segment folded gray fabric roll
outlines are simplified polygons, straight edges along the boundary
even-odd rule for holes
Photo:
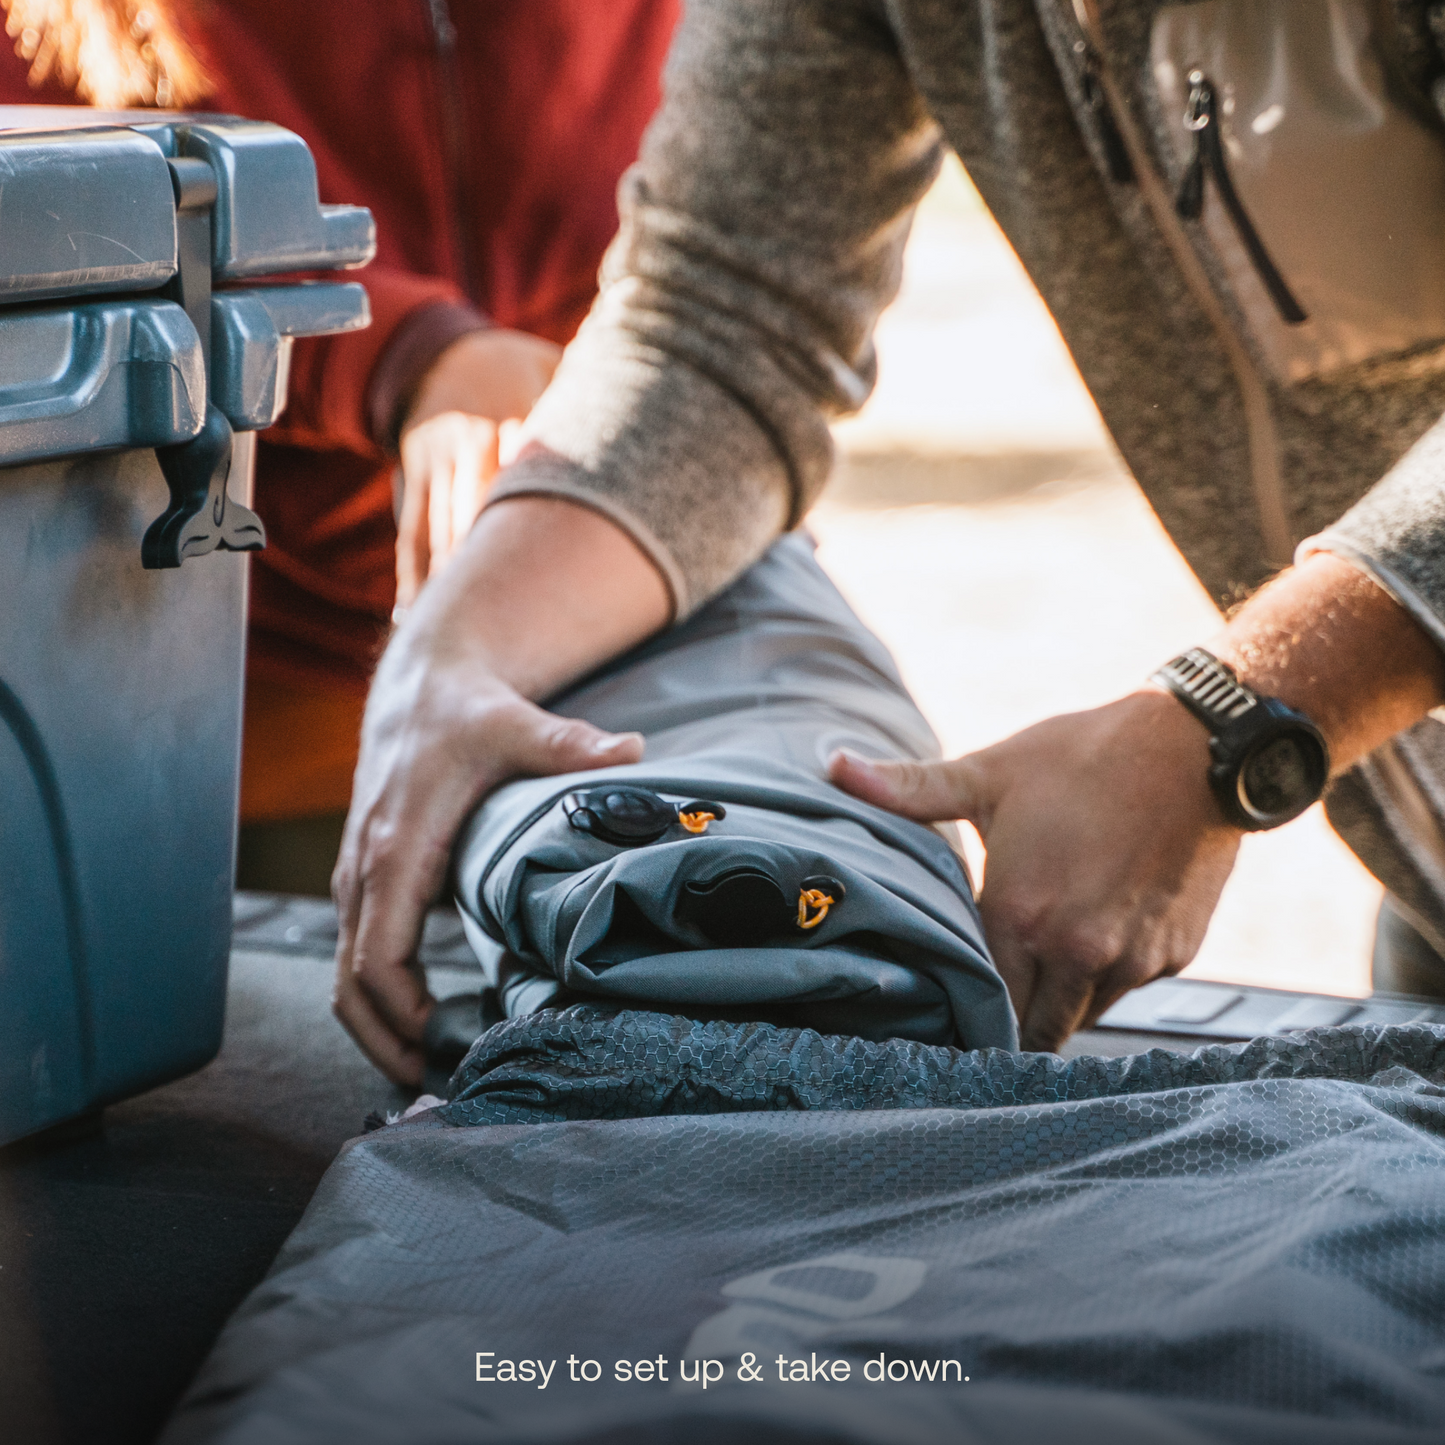
[[[867,632],[816,564],[808,537],[793,533],[702,612],[551,704],[557,712],[647,736],[647,758],[635,766],[517,782],[492,795],[463,830],[456,857],[457,894],[469,937],[509,1017],[581,999],[629,1003],[695,1016],[767,1021],[877,1039],[897,1037],[969,1047],[1017,1047],[1017,1028],[1005,988],[987,953],[966,870],[945,836],[845,796],[823,780],[825,759],[839,745],[874,756],[937,757],[938,745],[881,644]]]

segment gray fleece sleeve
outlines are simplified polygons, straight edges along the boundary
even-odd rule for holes
[[[1297,560],[1317,551],[1330,551],[1355,564],[1375,578],[1441,646],[1445,648],[1445,423],[1444,419],[1429,430],[1381,481],[1327,531],[1301,544]]]
[[[667,65],[663,104],[619,190],[622,225],[603,266],[600,298],[528,422],[521,458],[499,476],[488,502],[529,492],[568,496],[610,516],[633,536],[668,579],[679,618],[723,588],[803,515],[826,481],[832,457],[827,420],[861,406],[875,379],[872,325],[896,292],[911,210],[936,173],[942,146],[904,67],[880,7],[870,0],[690,0]]]

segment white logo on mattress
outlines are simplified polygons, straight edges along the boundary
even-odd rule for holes
[[[926,1276],[926,1263],[916,1259],[838,1253],[778,1266],[748,1275],[724,1285],[722,1295],[738,1302],[697,1325],[684,1352],[685,1357],[732,1360],[749,1350],[766,1359],[771,1353],[813,1343],[825,1343],[841,1321],[855,1322],[896,1308],[918,1290]]]

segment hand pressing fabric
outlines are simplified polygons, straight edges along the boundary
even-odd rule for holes
[[[1094,711],[1052,718],[978,753],[942,763],[874,762],[840,753],[830,769],[833,782],[868,801],[919,820],[964,819],[976,825],[987,850],[986,876],[979,901],[986,937],[1018,1011],[1024,1049],[1052,1050],[1133,987],[1186,967],[1197,951],[1236,854],[1241,832],[1224,822],[1206,782],[1207,736],[1201,726],[1167,693],[1135,693]]]
[[[397,1083],[419,1086],[422,1076],[421,1036],[433,1003],[415,956],[426,911],[445,880],[453,840],[464,818],[482,797],[512,776],[545,775],[639,761],[643,743],[636,734],[615,735],[547,712],[530,699],[547,696],[667,623],[671,600],[661,576],[625,533],[589,509],[556,498],[520,497],[501,501],[483,514],[443,575],[426,588],[387,647],[368,697],[352,801],[332,886],[340,920],[334,1012],[372,1061]]]
[[[829,762],[832,781],[861,798],[920,821],[964,819],[976,825],[989,855],[979,905],[989,945],[1015,1003],[1025,1049],[1054,1050],[1075,1030],[1091,1023],[1127,990],[1185,967],[1197,952],[1237,852],[1241,831],[1226,822],[1207,783],[1208,733],[1174,697],[1149,687],[1094,710],[1047,720],[981,752],[938,763],[876,762],[840,753]],[[1445,693],[1445,661],[1431,637],[1368,574],[1322,550],[1257,594],[1207,647],[1257,693],[1278,698],[1308,715],[1324,734],[1336,773],[1424,715]]]
[[[481,510],[489,485],[502,464],[509,432],[523,420],[550,381],[562,351],[553,343],[517,330],[491,329],[467,333],[445,349],[425,374],[408,409],[399,437],[403,483],[396,555],[398,616],[413,604],[427,578],[436,574],[467,534]]]

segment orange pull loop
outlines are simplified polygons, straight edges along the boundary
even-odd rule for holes
[[[715,820],[715,815],[711,812],[700,811],[696,812],[680,812],[678,818],[681,825],[689,832],[695,834],[701,834],[706,831],[710,823]]]
[[[836,899],[819,889],[803,889],[799,894],[797,923],[800,928],[806,930],[814,928],[823,922]],[[816,914],[810,918],[809,909],[817,909]]]

